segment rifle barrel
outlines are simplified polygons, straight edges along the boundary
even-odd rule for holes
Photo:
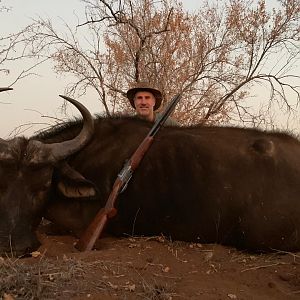
[[[168,105],[165,109],[163,113],[156,121],[149,133],[148,136],[153,136],[158,132],[160,128],[165,122],[168,118],[174,109],[174,108],[181,98],[182,95],[180,94],[176,94],[171,100]]]
[[[148,150],[152,144],[154,135],[155,135],[167,119],[180,99],[182,94],[177,94],[179,95],[174,96],[166,108],[163,113],[157,120],[148,134],[133,154],[130,159],[125,165],[119,174],[115,181],[111,192],[106,203],[105,207],[98,212],[88,227],[83,233],[80,238],[75,247],[81,251],[93,250],[92,249],[97,239],[102,232],[109,218],[113,217],[116,213],[116,209],[114,207],[115,202],[120,191],[124,189],[131,177],[133,171],[137,168],[145,154]]]

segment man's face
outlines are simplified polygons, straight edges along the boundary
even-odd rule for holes
[[[153,111],[154,111],[155,102],[155,98],[152,93],[145,91],[141,91],[136,93],[134,99],[134,103],[136,110],[137,114],[141,117],[150,121],[153,121],[154,115]]]

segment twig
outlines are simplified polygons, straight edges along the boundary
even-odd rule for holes
[[[171,279],[177,279],[181,280],[182,278],[183,277],[173,276],[168,276],[155,273],[152,273],[154,276],[159,277]]]
[[[275,249],[272,248],[272,250],[276,251],[278,253],[291,255],[294,259],[294,262],[296,262],[296,258],[300,259],[300,256],[295,254],[291,252],[281,250]]]
[[[289,263],[280,262],[272,264],[258,266],[250,268],[245,269],[240,272],[244,272],[253,270],[257,270],[263,268],[271,267],[279,265],[286,265]]]

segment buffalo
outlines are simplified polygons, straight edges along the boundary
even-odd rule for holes
[[[106,232],[117,236],[128,235],[165,235],[169,239],[203,243],[218,243],[252,251],[268,251],[272,250],[295,251],[300,250],[300,239],[297,234],[300,229],[300,183],[300,143],[296,138],[284,133],[232,127],[199,126],[188,127],[163,127],[124,191],[119,196],[116,205],[118,214],[107,223]],[[75,235],[80,234],[88,225],[100,208],[104,206],[116,177],[126,161],[151,129],[152,123],[128,116],[108,117],[97,116],[94,120],[94,132],[82,146],[54,159],[47,149],[59,146],[60,150],[80,136],[85,125],[81,120],[71,121],[57,128],[40,134],[29,139],[18,138],[12,142],[2,141],[0,155],[0,173],[2,179],[0,193],[0,252],[6,252],[12,247],[16,251],[20,252],[37,247],[32,237],[38,223],[42,216]],[[39,156],[38,163],[31,165],[28,159],[34,161]]]
[[[82,128],[77,135],[66,141],[48,144],[33,138],[17,137],[10,140],[6,140],[0,139],[0,244],[0,253],[12,253],[17,255],[26,253],[37,248],[39,244],[35,231],[42,218],[52,187],[52,177],[55,168],[59,168],[63,173],[67,168],[62,167],[64,159],[83,147],[89,140],[93,133],[93,128],[94,124],[92,116],[84,106],[75,100],[64,97],[70,102],[78,108],[82,115],[84,120]],[[6,88],[1,88],[0,91],[9,90]]]

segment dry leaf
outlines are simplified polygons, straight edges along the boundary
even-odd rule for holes
[[[136,288],[135,284],[130,284],[132,285],[128,285],[124,288],[127,290],[131,292],[134,292]]]
[[[52,281],[55,279],[55,276],[52,274],[47,275],[49,276],[49,280]]]
[[[31,251],[31,256],[35,258],[41,256],[41,253],[38,251],[33,251],[32,253]]]
[[[12,295],[4,293],[3,296],[3,300],[15,300],[15,299]]]
[[[118,285],[115,285],[108,281],[109,286],[114,289],[116,289],[114,290],[118,289]]]
[[[166,273],[170,271],[170,267],[166,266],[166,267],[161,270]]]

